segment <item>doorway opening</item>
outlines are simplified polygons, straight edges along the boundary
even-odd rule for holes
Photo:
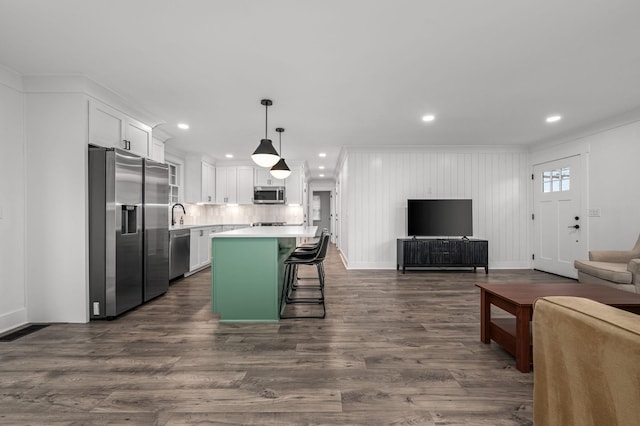
[[[318,232],[321,232],[323,228],[330,230],[331,220],[331,191],[313,191],[312,195],[311,210],[311,219],[312,225],[318,227]]]

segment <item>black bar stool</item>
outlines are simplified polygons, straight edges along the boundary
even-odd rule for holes
[[[306,255],[314,252],[319,250],[323,237],[328,234],[328,229],[324,228],[321,233],[319,237],[317,242],[311,243],[307,243],[297,246],[293,253],[295,256],[302,255]]]
[[[300,255],[293,253],[285,260],[285,274],[281,304],[317,304],[322,306],[322,315],[282,315],[279,317],[283,319],[298,318],[325,318],[326,314],[324,291],[324,283],[325,277],[323,264],[328,248],[330,236],[326,233],[321,238],[318,249],[309,255],[304,254]],[[316,266],[318,277],[318,285],[306,285],[302,286],[297,283],[298,279],[298,269],[300,265],[305,266]],[[297,293],[303,291],[319,291],[320,297],[299,297]],[[317,278],[309,278],[314,280]]]

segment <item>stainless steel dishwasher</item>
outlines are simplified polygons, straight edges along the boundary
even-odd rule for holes
[[[169,234],[169,258],[170,262],[169,271],[169,279],[173,279],[180,276],[189,271],[190,261],[190,229],[181,229],[179,230],[171,230]]]

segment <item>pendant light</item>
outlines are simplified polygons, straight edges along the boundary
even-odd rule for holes
[[[265,138],[261,140],[258,147],[251,156],[252,160],[258,165],[262,167],[271,167],[277,163],[280,158],[271,141],[267,136],[267,114],[268,106],[272,105],[272,101],[268,99],[261,100],[261,104],[265,106]]]
[[[292,173],[282,156],[281,141],[281,135],[283,131],[284,133],[284,128],[277,128],[275,129],[279,134],[279,147],[281,156],[278,162],[271,168],[270,173],[274,178],[281,179],[285,179]]]

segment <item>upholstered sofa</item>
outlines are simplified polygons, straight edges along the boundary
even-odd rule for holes
[[[534,424],[548,426],[568,426],[572,425],[589,426],[614,425],[620,426],[640,424],[640,316],[583,298],[563,296],[539,298],[534,305],[533,320]]]
[[[593,283],[606,285],[611,287],[638,293],[640,293],[640,236],[633,249],[625,251],[618,250],[598,251],[589,251],[589,260],[574,260],[574,266],[578,271],[578,278],[580,283]]]

